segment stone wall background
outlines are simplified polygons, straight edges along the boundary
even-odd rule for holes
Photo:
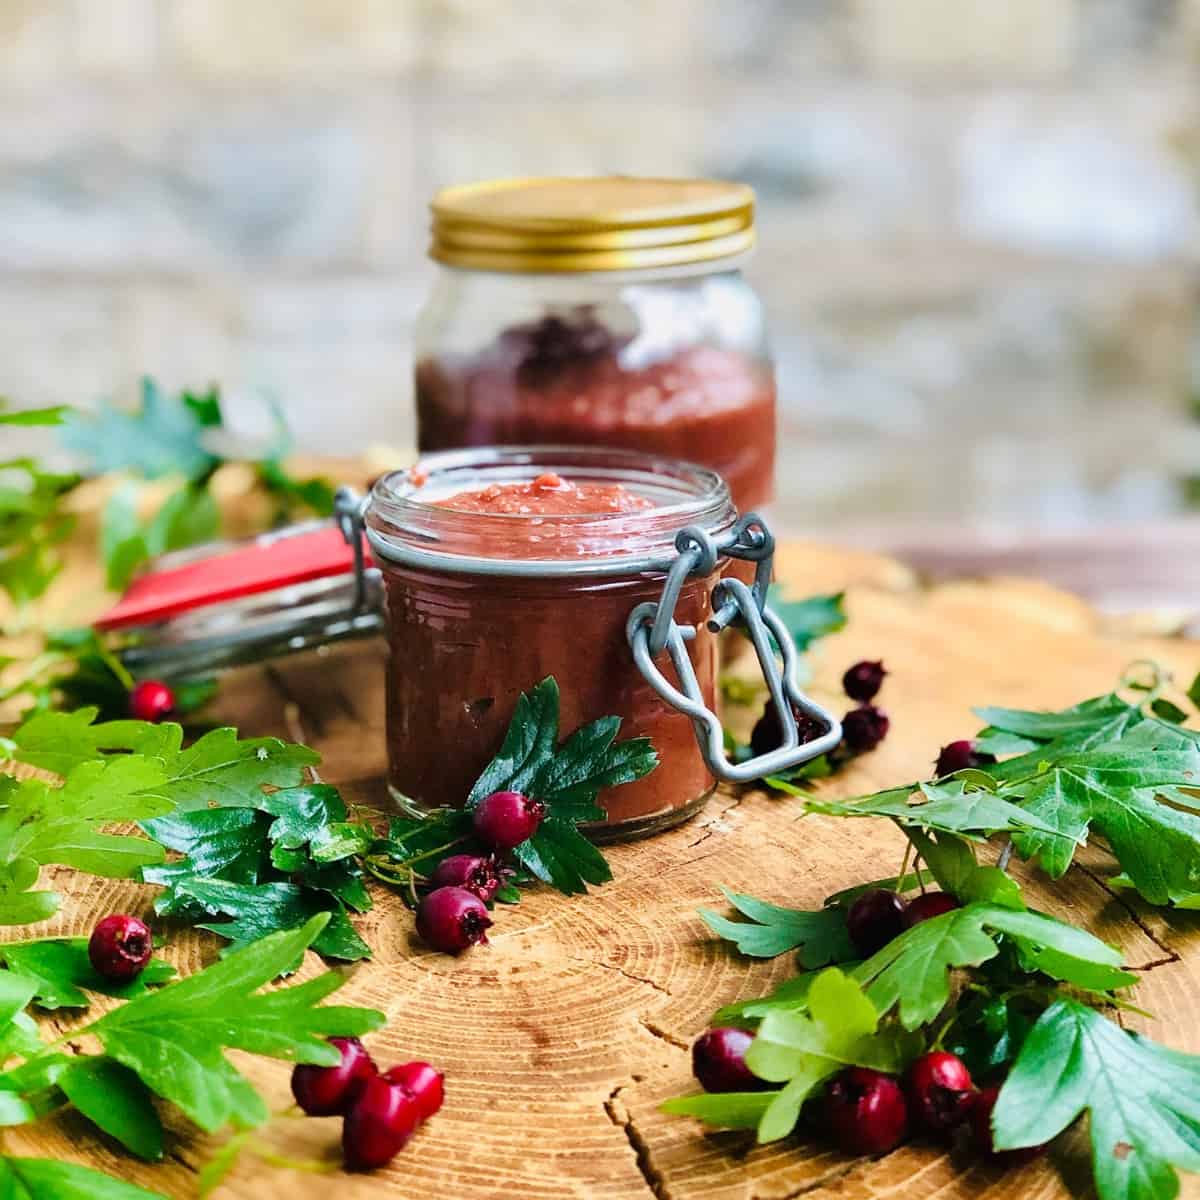
[[[130,395],[143,371],[175,386],[221,380],[246,419],[262,394],[280,400],[303,447],[339,452],[410,439],[410,332],[425,284],[425,201],[438,185],[498,174],[611,172],[730,175],[759,189],[762,250],[751,268],[771,311],[785,410],[780,512],[791,528],[944,517],[1011,518],[1043,523],[1154,515],[1180,506],[1185,476],[1200,472],[1200,336],[1200,0],[610,0],[604,6],[581,0],[2,0],[0,17],[0,389],[22,405]]]

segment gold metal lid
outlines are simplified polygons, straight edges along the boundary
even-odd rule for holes
[[[432,258],[448,265],[482,270],[522,273],[563,273],[634,270],[700,263],[743,253],[754,244],[754,192],[744,184],[717,180],[614,178],[525,178],[497,180],[443,189],[432,201]]]

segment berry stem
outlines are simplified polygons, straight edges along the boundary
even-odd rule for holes
[[[905,849],[900,868],[896,882],[896,890],[902,892],[904,889],[904,879],[908,872],[911,857],[914,847],[912,842],[906,836],[905,843]]]

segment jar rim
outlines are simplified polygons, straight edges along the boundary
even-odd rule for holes
[[[366,532],[377,561],[462,573],[533,576],[613,575],[666,570],[675,555],[675,537],[686,526],[698,526],[716,537],[731,528],[737,518],[726,481],[717,472],[698,464],[633,451],[593,446],[535,445],[467,448],[424,455],[415,467],[391,472],[376,481],[363,509]],[[462,492],[480,490],[496,483],[526,482],[545,472],[555,472],[574,482],[616,483],[657,501],[652,508],[632,511],[553,515],[550,519],[569,534],[573,552],[550,556],[512,555],[510,547],[526,533],[533,535],[546,519],[533,514],[476,512],[448,507],[438,501]]]

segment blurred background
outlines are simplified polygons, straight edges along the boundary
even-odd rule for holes
[[[233,420],[267,396],[281,403],[301,448],[336,453],[412,445],[411,330],[428,279],[426,202],[439,185],[500,175],[610,172],[735,177],[758,189],[761,247],[749,271],[768,303],[779,367],[782,429],[779,517],[787,530],[895,541],[947,519],[1043,530],[1118,519],[1141,522],[1187,511],[1200,492],[1200,0],[609,0],[103,0],[2,0],[0,17],[0,390],[19,406],[133,398],[143,372],[172,388],[221,382]]]

